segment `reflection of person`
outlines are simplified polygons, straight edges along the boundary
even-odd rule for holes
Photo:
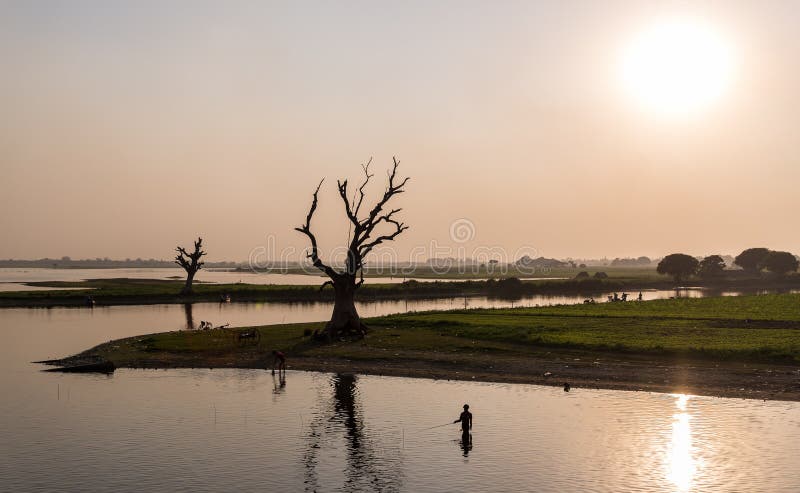
[[[463,452],[463,457],[468,457],[469,453],[473,449],[472,439],[472,435],[468,431],[464,431],[459,442],[460,447]]]
[[[462,432],[467,433],[472,429],[472,414],[469,410],[469,405],[465,403],[463,407],[464,411],[460,415],[458,419],[453,422],[454,423],[461,422],[461,426]]]
[[[276,379],[273,371],[273,382],[274,386],[273,393],[276,394],[280,394],[285,391],[286,383],[285,373],[279,373],[278,379]]]
[[[285,360],[286,356],[282,351],[273,350],[272,353],[273,354],[272,373],[273,374],[275,373],[276,365],[280,373],[281,371],[285,372],[286,366]]]

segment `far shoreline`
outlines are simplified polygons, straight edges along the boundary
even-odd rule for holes
[[[768,278],[720,279],[713,281],[692,281],[690,285],[680,286],[671,280],[660,278],[555,279],[521,280],[514,278],[479,280],[439,280],[409,281],[391,284],[365,284],[356,293],[356,301],[377,301],[439,299],[486,297],[512,302],[535,296],[579,296],[601,303],[607,300],[598,298],[606,293],[629,292],[631,302],[639,291],[701,289],[721,293],[727,291],[750,293],[761,291],[785,291],[800,290],[800,275],[782,278]],[[57,288],[53,290],[9,291],[0,293],[0,308],[85,307],[90,296],[92,306],[214,303],[228,298],[235,303],[279,302],[296,303],[330,302],[334,299],[332,289],[321,289],[319,284],[289,285],[276,285],[195,283],[193,295],[178,295],[183,285],[181,280],[110,278],[71,282],[67,281],[33,282],[21,283],[34,287]]]

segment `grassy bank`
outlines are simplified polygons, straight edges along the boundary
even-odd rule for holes
[[[234,302],[267,301],[328,301],[333,299],[332,289],[320,290],[322,278],[309,276],[309,285],[208,284],[195,283],[195,295],[187,297],[178,295],[183,285],[183,280],[128,279],[96,279],[73,282],[30,282],[31,286],[56,288],[55,290],[41,291],[0,292],[0,307],[82,306],[88,294],[100,305],[210,302],[219,301],[221,295],[228,294]],[[644,275],[640,277],[611,277],[604,279],[556,279],[521,281],[515,278],[504,279],[418,282],[414,280],[392,284],[372,284],[368,282],[356,293],[359,300],[426,298],[447,298],[469,296],[488,296],[512,300],[535,295],[578,295],[588,297],[615,291],[633,292],[650,289],[670,289],[675,286],[671,280]],[[800,289],[800,275],[781,279],[750,278],[721,279],[714,282],[697,282],[691,284],[723,290]]]
[[[626,303],[495,310],[469,310],[404,314],[368,319],[372,331],[365,340],[321,345],[310,340],[307,334],[323,324],[315,323],[256,327],[261,340],[238,339],[237,335],[242,329],[163,333],[106,343],[62,363],[69,364],[107,359],[122,367],[242,367],[263,368],[269,365],[271,349],[279,349],[290,355],[290,368],[336,371],[343,369],[368,373],[539,383],[552,383],[567,380],[582,386],[673,391],[680,389],[700,394],[763,396],[800,400],[800,294],[715,298],[667,300]]]

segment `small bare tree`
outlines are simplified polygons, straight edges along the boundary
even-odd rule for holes
[[[353,228],[352,235],[347,248],[347,255],[343,270],[336,269],[325,263],[319,258],[317,240],[311,229],[311,221],[318,204],[318,194],[324,180],[320,182],[313,195],[312,203],[304,224],[295,229],[308,237],[311,243],[308,256],[314,266],[326,274],[331,279],[324,283],[321,289],[328,285],[332,285],[335,293],[335,301],[332,317],[321,334],[329,340],[344,337],[363,337],[367,328],[361,321],[354,303],[355,292],[364,282],[363,271],[365,258],[374,248],[384,242],[393,240],[409,227],[394,218],[402,209],[385,210],[387,203],[395,196],[403,192],[409,178],[398,179],[396,173],[399,162],[393,157],[393,166],[388,175],[388,185],[383,195],[364,217],[360,215],[365,196],[365,188],[373,176],[369,169],[371,160],[362,166],[364,178],[351,200],[348,190],[348,180],[337,181],[338,191],[343,203],[345,212]],[[383,230],[389,230],[382,234],[376,228],[383,225]]]
[[[178,253],[175,259],[175,263],[179,265],[187,271],[187,279],[185,285],[179,294],[184,295],[193,295],[192,285],[195,274],[202,268],[204,262],[200,261],[201,257],[207,254],[202,249],[202,238],[199,237],[194,243],[194,253],[188,253],[183,247],[179,246],[175,249]]]

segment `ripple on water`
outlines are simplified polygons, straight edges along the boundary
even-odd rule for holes
[[[517,385],[289,372],[284,382],[260,370],[119,370],[111,379],[68,375],[36,374],[37,390],[27,402],[3,403],[1,478],[8,491],[109,490],[166,491],[295,491],[304,487],[310,491],[648,491],[800,491],[800,481],[795,473],[799,404],[577,389],[567,394],[557,388]],[[454,421],[466,401],[475,415],[471,443],[465,443]],[[62,390],[59,399],[51,390],[56,383]]]

